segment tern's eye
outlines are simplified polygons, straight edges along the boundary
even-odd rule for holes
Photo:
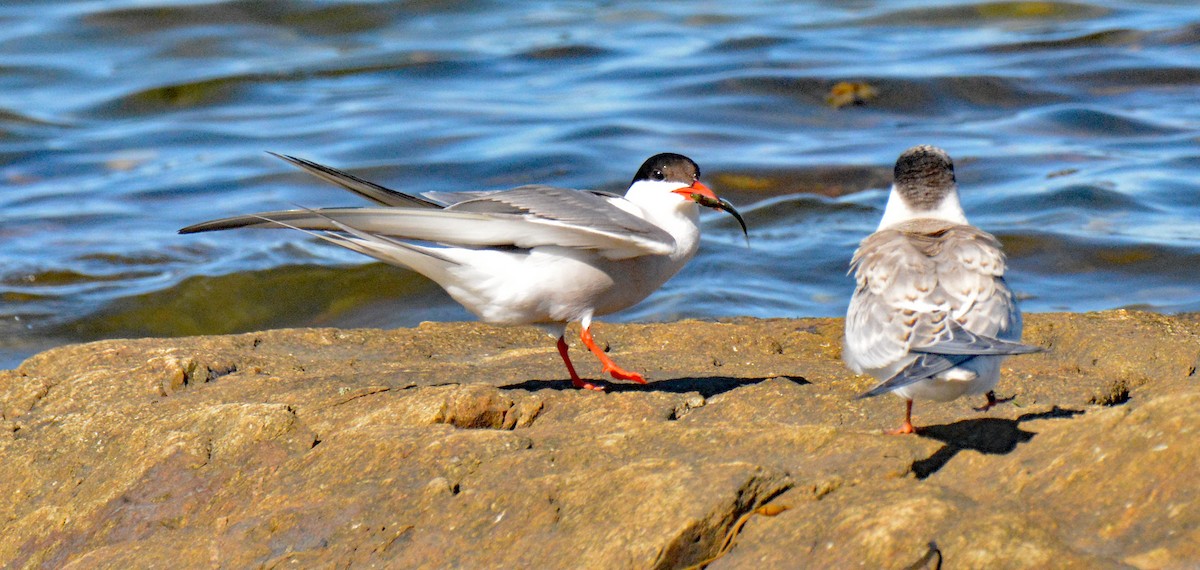
[[[653,179],[657,181],[661,181],[665,179],[665,177],[662,171],[660,170],[655,170],[652,174]]]

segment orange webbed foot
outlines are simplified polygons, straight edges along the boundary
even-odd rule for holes
[[[600,361],[602,365],[603,372],[609,374],[613,379],[632,381],[636,383],[643,384],[647,383],[644,376],[638,373],[625,370],[619,366],[609,358],[605,351],[597,345],[589,329],[585,327],[581,331],[580,337],[583,342],[589,349]]]
[[[888,435],[904,435],[917,433],[916,428],[908,421],[906,421],[898,428],[883,432]]]
[[[604,386],[590,383],[590,382],[577,378],[572,378],[572,384],[577,388],[599,392],[603,392],[607,389]]]
[[[901,426],[897,429],[884,431],[887,435],[900,435],[913,434],[917,433],[917,429],[913,425],[911,421],[911,415],[913,403],[912,400],[906,400],[906,411],[905,418]]]
[[[647,383],[644,376],[638,373],[627,371],[614,364],[611,366],[605,366],[603,370],[606,373],[611,375],[614,379],[632,381],[636,383],[643,384]]]
[[[573,386],[577,388],[601,392],[605,390],[604,386],[593,384],[582,379],[580,377],[575,370],[568,353],[568,347],[564,337],[560,336],[557,342],[557,348],[568,371],[572,381]]]

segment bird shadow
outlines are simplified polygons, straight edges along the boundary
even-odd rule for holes
[[[605,392],[612,393],[637,392],[663,392],[681,394],[697,392],[706,399],[741,387],[753,385],[774,378],[784,379],[799,385],[811,384],[805,378],[797,376],[773,376],[758,378],[740,378],[721,376],[697,378],[682,378],[654,381],[642,384],[605,382],[592,380],[593,383],[604,386]],[[568,380],[529,380],[499,387],[502,389],[534,391],[547,389],[562,390],[579,390]]]
[[[1037,434],[1020,429],[1019,423],[1038,419],[1069,418],[1084,413],[1083,410],[1065,409],[1054,406],[1051,410],[1037,413],[1024,414],[1015,419],[981,418],[962,420],[949,424],[929,426],[919,429],[918,436],[939,441],[945,444],[930,457],[912,462],[911,469],[918,479],[925,479],[938,471],[962,450],[973,450],[981,453],[994,455],[1011,453],[1020,444],[1031,440]]]

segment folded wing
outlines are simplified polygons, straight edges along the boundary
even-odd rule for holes
[[[1020,337],[1021,320],[1010,290],[1003,280],[1004,258],[996,238],[974,227],[919,221],[876,233],[862,243],[852,262],[858,284],[847,318],[848,342],[855,343],[851,366],[858,370],[896,369],[893,375],[861,397],[868,397],[894,390],[953,368],[977,356],[1031,353],[1041,349],[1012,341]]]
[[[292,157],[280,156],[321,178],[389,207],[304,209],[268,212],[214,220],[183,228],[180,234],[241,228],[285,227],[310,231],[347,232],[349,227],[363,235],[398,240],[412,240],[467,247],[509,247],[528,248],[553,245],[597,251],[608,259],[623,259],[645,255],[667,255],[675,249],[675,241],[667,232],[614,204],[621,198],[603,194],[545,186],[525,186],[505,191],[481,193],[464,193],[469,199],[448,205],[394,191],[334,169]]]

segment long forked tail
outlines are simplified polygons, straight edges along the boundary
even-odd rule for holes
[[[946,318],[946,330],[932,343],[926,346],[915,346],[910,349],[911,352],[946,355],[967,355],[971,356],[990,355],[1014,355],[1035,353],[1045,351],[1042,347],[1034,346],[977,334],[967,330],[952,318]]]
[[[863,399],[876,396],[899,389],[925,379],[952,368],[974,357],[973,356],[961,355],[949,355],[921,354],[912,363],[890,378],[880,383],[870,390],[855,397],[855,399]]]
[[[510,242],[514,227],[520,222],[516,219],[498,218],[476,213],[412,208],[334,208],[312,209],[303,208],[294,210],[266,212],[232,217],[198,223],[178,230],[182,234],[243,228],[282,228],[353,233],[351,229],[361,233],[422,241],[482,245]]]
[[[928,346],[913,347],[909,350],[918,356],[911,364],[870,390],[856,397],[856,399],[868,398],[899,389],[960,365],[978,356],[998,356],[1037,353],[1045,350],[1041,347],[1003,340],[973,333],[965,329],[953,319],[947,319],[948,326],[944,335]]]
[[[308,210],[310,215],[325,219],[331,225],[329,229],[312,229],[292,225],[285,221],[270,218],[265,214],[248,215],[266,223],[300,231],[334,244],[374,258],[385,263],[411,269],[439,283],[443,283],[448,268],[459,263],[439,253],[437,248],[420,246],[384,236],[367,233],[341,222],[315,210]]]
[[[444,205],[427,199],[393,190],[372,182],[367,181],[340,170],[304,159],[293,156],[267,151],[272,155],[288,162],[321,179],[353,192],[384,206],[428,208],[441,209]]]

